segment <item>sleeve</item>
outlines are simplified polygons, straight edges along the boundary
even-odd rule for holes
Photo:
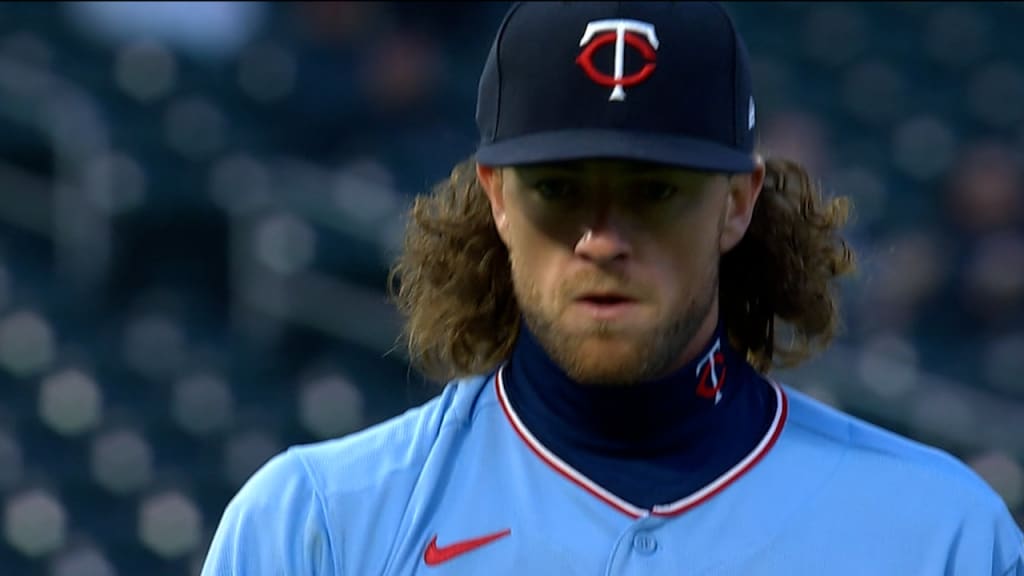
[[[947,574],[958,576],[988,575],[995,576],[1024,576],[1024,535],[1003,500],[993,492],[988,492],[985,498],[975,499],[960,527],[948,565]]]
[[[201,576],[342,576],[337,570],[331,538],[325,519],[322,502],[303,461],[291,451],[286,451],[271,459],[252,475],[227,505],[215,532],[201,571]]]
[[[1016,559],[1002,576],[1024,576],[1024,533],[1018,532],[1018,542],[1019,544]]]

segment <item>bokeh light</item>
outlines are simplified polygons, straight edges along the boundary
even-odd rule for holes
[[[183,378],[174,387],[173,413],[176,421],[180,427],[192,434],[203,435],[223,430],[229,426],[232,418],[234,402],[230,387],[224,379],[212,374],[200,373]]]
[[[315,436],[321,439],[336,437],[356,430],[362,427],[363,421],[364,400],[358,387],[340,375],[330,375],[315,379],[305,385],[300,394],[300,421]]]
[[[284,448],[280,440],[273,433],[257,429],[239,431],[229,438],[225,446],[223,461],[223,475],[227,484],[233,487],[240,487],[254,472]]]
[[[118,86],[126,93],[139,100],[145,102],[156,100],[168,94],[173,88],[177,79],[177,61],[174,53],[161,43],[152,41],[137,41],[122,47],[117,54],[115,65],[115,75]]]
[[[51,375],[45,378],[40,386],[39,411],[41,420],[58,433],[68,436],[77,435],[88,431],[98,426],[101,422],[103,402],[102,391],[91,376],[77,369],[69,369]]]
[[[1024,504],[1024,467],[1004,452],[991,451],[977,455],[966,462],[987,481],[1006,502],[1010,508],[1015,508]]]
[[[165,558],[179,558],[194,550],[200,541],[203,525],[203,520],[201,512],[194,502],[187,496],[178,492],[168,492],[151,496],[141,503],[139,513],[139,538],[153,552]]]
[[[56,343],[51,324],[43,317],[34,311],[26,310],[18,310],[0,319],[0,366],[15,376],[25,377],[39,373],[54,362],[56,351]]]
[[[94,546],[79,545],[62,552],[54,558],[51,564],[50,576],[118,576],[118,572],[109,559],[101,550]]]
[[[131,430],[124,429],[105,432],[94,437],[91,447],[90,461],[91,471],[95,482],[107,490],[116,494],[126,494],[139,491],[150,483],[154,473],[154,457],[152,447],[140,433]]]
[[[10,546],[26,556],[35,558],[47,555],[60,548],[65,541],[67,529],[67,514],[64,506],[55,496],[47,491],[35,489],[8,496],[4,511],[4,537]]]

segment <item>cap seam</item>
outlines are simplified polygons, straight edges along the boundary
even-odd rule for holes
[[[742,141],[739,128],[740,124],[738,119],[740,106],[738,99],[738,92],[737,63],[739,51],[738,48],[738,32],[731,17],[722,5],[714,2],[710,3],[718,9],[729,27],[731,35],[731,39],[730,46],[732,51],[731,60],[732,98],[733,100],[732,115],[733,147],[741,147]]]
[[[496,142],[499,137],[499,132],[502,110],[502,97],[503,89],[502,66],[502,47],[505,39],[504,37],[508,26],[516,11],[522,6],[522,2],[516,2],[510,10],[502,23],[498,33],[495,58],[495,64],[497,79],[497,83],[494,124],[493,123],[491,142]]]

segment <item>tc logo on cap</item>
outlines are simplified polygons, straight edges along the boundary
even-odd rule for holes
[[[642,21],[623,19],[607,19],[588,23],[580,43],[580,47],[585,47],[575,61],[581,66],[589,78],[600,85],[613,87],[609,101],[624,101],[626,96],[624,87],[634,86],[647,79],[654,70],[656,53],[659,43],[653,25]],[[611,76],[598,70],[593,63],[593,55],[599,47],[615,42],[614,72]],[[646,62],[640,70],[624,77],[624,50],[627,43],[642,55]]]

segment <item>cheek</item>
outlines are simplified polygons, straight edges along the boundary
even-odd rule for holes
[[[690,302],[707,289],[707,283],[712,280],[719,255],[717,236],[713,230],[699,230],[692,228],[685,233],[677,234],[661,243],[661,255],[655,267],[659,290],[668,305],[675,306],[681,301]]]
[[[533,306],[542,305],[549,300],[553,300],[559,289],[559,270],[564,269],[564,263],[560,261],[563,252],[553,240],[530,226],[512,226],[507,238],[507,246],[509,250],[514,282],[521,299],[527,299]]]

